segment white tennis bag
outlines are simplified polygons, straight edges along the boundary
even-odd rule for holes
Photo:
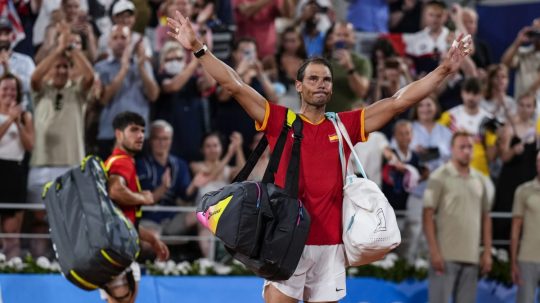
[[[387,199],[379,188],[376,183],[368,179],[351,142],[348,134],[338,115],[334,113],[327,113],[335,127],[339,140],[340,159],[344,181],[344,194],[342,219],[343,229],[342,239],[346,253],[347,261],[349,266],[357,266],[367,264],[382,259],[389,252],[401,243],[401,237],[394,211]],[[344,152],[344,141],[348,144],[357,170],[362,174],[363,178],[356,176],[353,169],[347,163]]]

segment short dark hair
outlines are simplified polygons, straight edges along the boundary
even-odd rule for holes
[[[482,84],[480,80],[476,77],[469,77],[464,80],[461,86],[461,90],[465,92],[471,93],[476,95],[481,93],[482,91]]]
[[[114,130],[120,130],[122,131],[130,125],[134,124],[135,125],[145,127],[146,124],[144,118],[140,115],[136,113],[128,111],[126,111],[118,114],[114,117],[113,122],[113,126]]]
[[[444,1],[436,0],[430,0],[425,3],[424,6],[426,8],[431,6],[440,8],[444,10],[448,9],[447,8],[447,6],[445,2]]]
[[[326,59],[322,57],[313,57],[306,60],[305,60],[298,70],[296,80],[301,82],[303,79],[305,75],[305,71],[308,65],[313,64],[318,64],[326,66],[330,71],[332,79],[333,79],[333,71],[331,63]]]
[[[258,50],[258,46],[257,43],[255,39],[250,37],[240,37],[234,41],[232,50],[234,51],[238,50],[239,47],[241,43],[253,43]]]
[[[8,80],[12,79],[15,80],[16,84],[16,88],[17,92],[16,100],[17,104],[20,104],[22,101],[22,93],[23,95],[22,89],[22,85],[21,81],[18,77],[13,74],[8,72],[9,73],[4,73],[4,74],[0,76],[0,83],[4,81],[4,80]]]
[[[451,148],[454,144],[455,140],[459,137],[467,137],[472,138],[473,136],[472,134],[464,130],[459,130],[455,132],[454,132],[451,138]]]

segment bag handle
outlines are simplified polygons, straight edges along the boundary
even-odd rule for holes
[[[365,178],[368,179],[362,164],[357,154],[351,141],[347,131],[340,118],[338,114],[334,113],[329,114],[331,115],[327,115],[334,124],[336,128],[336,132],[341,133],[338,136],[339,139],[345,141],[349,147],[351,154],[353,157],[353,164],[358,172]],[[340,140],[340,159],[344,164],[346,168],[345,170],[349,173],[349,167],[347,164],[347,160],[345,157],[343,145]]]

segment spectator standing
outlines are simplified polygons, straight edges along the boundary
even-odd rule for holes
[[[190,167],[196,179],[201,180],[196,200],[198,204],[204,194],[217,190],[226,185],[230,184],[234,177],[238,174],[245,164],[245,159],[242,147],[242,143],[243,139],[241,133],[235,132],[230,136],[230,143],[224,157],[223,154],[223,144],[221,139],[219,133],[208,133],[203,140],[202,151],[204,158],[202,162],[191,162]],[[214,239],[200,240],[200,247],[203,257],[208,258],[213,258],[215,252]],[[211,237],[212,233],[204,227],[200,226],[199,231],[199,236]],[[233,157],[235,157],[235,166],[232,167],[228,165]]]
[[[445,163],[450,157],[450,142],[452,134],[448,128],[437,123],[437,119],[440,114],[440,109],[435,96],[431,95],[423,100],[414,107],[412,111],[412,140],[410,146],[413,151],[418,155],[419,161],[419,165],[423,168],[422,173],[422,180],[410,192],[407,202],[407,209],[405,229],[404,232],[408,240],[404,246],[405,255],[410,264],[414,264],[417,257],[427,250],[427,246],[422,231],[422,215],[423,203],[422,199],[425,191],[429,174]]]
[[[463,84],[461,88],[461,95],[463,103],[443,113],[438,122],[447,127],[453,132],[463,130],[474,136],[474,143],[472,161],[471,166],[477,170],[488,176],[490,172],[488,163],[494,160],[497,152],[496,147],[496,136],[494,132],[490,131],[484,131],[482,126],[484,121],[492,117],[486,110],[479,106],[482,99],[481,84],[477,78],[468,78]]]
[[[31,113],[24,111],[22,107],[22,84],[20,80],[12,74],[4,74],[0,79],[0,172],[0,183],[2,186],[0,193],[0,203],[26,203],[26,195],[27,169],[23,162],[24,154],[32,150],[34,143],[34,131]],[[0,211],[1,232],[6,233],[20,233],[23,213],[20,209],[4,209]],[[8,260],[16,256],[20,256],[20,238],[2,238],[2,251]]]
[[[472,157],[473,143],[473,137],[465,132],[455,132],[451,141],[452,159],[430,175],[424,197],[423,225],[430,252],[430,267],[428,275],[429,283],[429,302],[448,302],[452,299],[456,302],[476,302],[476,298],[479,262],[482,274],[488,273],[491,269],[492,262],[491,255],[491,222],[490,213],[491,203],[486,183],[491,181],[470,166]],[[483,244],[483,253],[479,252],[481,243]]]
[[[399,210],[405,210],[409,192],[414,186],[410,186],[406,180],[414,180],[418,181],[421,169],[418,156],[414,151],[410,149],[410,144],[412,140],[412,124],[406,120],[398,120],[394,126],[393,136],[392,140],[395,142],[395,146],[391,150],[391,157],[387,159],[387,163],[383,167],[383,184],[382,188],[383,192],[394,209]]]
[[[432,71],[439,63],[442,54],[446,52],[448,48],[448,41],[449,29],[444,26],[448,18],[447,5],[442,1],[432,0],[425,3],[422,14],[424,19],[425,26],[423,30],[410,34],[404,34],[402,38],[406,46],[405,53],[412,57],[414,61],[416,70],[416,74],[420,75]]]
[[[160,65],[156,80],[160,86],[160,96],[154,105],[154,113],[156,118],[165,120],[173,126],[174,132],[171,153],[188,161],[200,160],[200,146],[204,135],[207,131],[206,110],[207,106],[205,96],[209,95],[215,88],[215,81],[206,73],[200,69],[200,64],[176,42],[170,41],[163,47],[159,57]]]
[[[474,43],[474,52],[471,57],[475,64],[481,71],[482,74],[485,74],[487,67],[493,63],[492,59],[490,46],[486,42],[482,40],[477,36],[478,22],[478,15],[474,9],[466,7],[462,9],[461,18],[465,29],[467,33],[471,35]],[[481,77],[483,75],[478,75]]]
[[[45,32],[46,38],[43,44],[39,49],[35,57],[36,62],[38,63],[51,51],[55,48],[58,37],[58,21],[66,23],[61,23],[61,26],[68,26],[73,32],[79,36],[79,43],[85,51],[85,53],[90,62],[94,62],[97,58],[97,39],[95,36],[88,14],[80,9],[80,0],[61,0],[61,4],[57,12],[60,20],[56,20],[48,24]]]
[[[162,4],[158,13],[159,15],[163,15],[165,16],[174,14],[175,11],[178,11],[185,15],[189,16],[193,16],[194,8],[192,2],[189,0],[165,0]],[[166,24],[162,22],[156,28],[156,37],[154,47],[155,52],[159,53],[166,42],[172,39],[166,34],[167,30]],[[197,23],[195,28],[199,35],[208,42],[209,48],[213,49],[213,37],[212,33],[204,23]]]
[[[277,98],[273,85],[269,78],[263,70],[261,62],[257,58],[257,47],[255,41],[249,38],[241,38],[234,44],[231,60],[231,65],[240,76],[244,82],[251,86],[259,93],[263,95],[272,102],[276,102]],[[229,136],[235,131],[241,133],[243,138],[253,138],[256,132],[253,126],[253,121],[236,101],[228,90],[218,85],[215,96],[216,98],[213,129],[216,129],[224,135]],[[248,151],[250,142],[244,142],[244,151]]]
[[[485,99],[481,102],[480,106],[488,112],[501,123],[505,123],[509,118],[511,116],[515,114],[516,110],[516,104],[513,98],[506,93],[508,88],[508,70],[504,64],[497,64],[489,67],[487,74],[487,84],[486,88]]]
[[[140,115],[132,112],[122,112],[113,119],[113,127],[115,131],[115,148],[112,154],[104,163],[109,176],[108,181],[108,192],[111,199],[122,211],[126,217],[136,228],[141,242],[149,243],[160,261],[168,260],[169,254],[167,246],[159,239],[157,235],[139,224],[141,205],[151,205],[155,203],[153,194],[149,191],[140,189],[135,163],[134,155],[142,150],[144,141],[145,121]],[[119,297],[124,297],[120,302],[134,303],[138,292],[138,286],[141,276],[139,264],[135,260],[127,270],[114,278],[107,286],[113,295]],[[105,291],[100,290],[101,298],[106,300],[110,303],[119,303],[110,297]],[[134,289],[129,289],[127,274],[132,274],[135,281]]]
[[[44,41],[45,36],[45,32],[48,26],[53,19],[54,11],[60,8],[63,0],[49,0],[45,1],[40,1],[39,6],[39,12],[36,20],[34,24],[33,33],[33,45],[38,49]],[[80,9],[84,12],[88,12],[88,5],[87,0],[80,1]]]
[[[237,28],[237,37],[252,37],[256,42],[258,48],[257,57],[261,59],[274,54],[276,50],[277,40],[277,35],[275,25],[275,19],[280,16],[291,17],[294,11],[292,0],[232,0]]]
[[[300,105],[297,98],[297,94],[294,87],[295,83],[295,78],[296,72],[306,58],[307,60],[307,55],[303,39],[298,31],[293,27],[288,27],[281,33],[278,50],[274,57],[266,57],[265,64],[270,66],[274,73],[274,79],[285,86],[286,90],[285,95],[279,98],[279,104],[295,110],[299,109]]]
[[[12,26],[11,21],[4,17],[0,17],[0,74],[8,73],[8,72],[16,76],[20,79],[22,86],[22,101],[23,111],[26,107],[31,106],[30,93],[30,78],[35,69],[35,65],[33,59],[27,55],[13,51],[12,44],[15,39],[15,33]]]
[[[417,32],[421,29],[421,25],[422,13],[423,2],[419,0],[389,0],[390,19],[389,28],[391,33],[413,33]]]
[[[159,95],[159,87],[155,80],[151,65],[146,54],[144,45],[141,40],[132,47],[132,40],[133,36],[127,26],[121,25],[114,25],[109,36],[109,43],[113,56],[97,63],[95,67],[104,88],[103,96],[101,100],[104,107],[101,112],[100,117],[98,136],[99,154],[102,158],[107,158],[111,151],[115,141],[112,126],[112,121],[117,114],[128,110],[132,110],[141,115],[147,122],[149,118],[150,102],[156,101]]]
[[[306,49],[307,55],[308,57],[323,56],[325,36],[330,25],[329,23],[327,29],[323,31],[319,25],[322,21],[319,12],[324,9],[314,0],[306,2],[302,7],[299,14],[296,19],[296,23],[301,30],[302,35]]]
[[[133,31],[136,23],[136,8],[132,1],[128,0],[117,0],[111,7],[111,18],[113,25],[124,26],[129,29],[130,37],[130,45],[133,50],[137,44],[141,42],[143,46],[145,56],[148,58],[152,58],[153,54],[152,46],[146,36],[142,36],[140,33]],[[110,33],[114,31],[113,27],[110,32],[106,32],[101,35],[98,40],[98,61],[113,56],[114,51],[110,47]]]
[[[514,41],[505,52],[500,61],[509,68],[517,70],[514,88],[514,95],[516,98],[527,92],[536,79],[538,79],[538,71],[540,67],[540,18],[535,18],[530,26],[527,26],[521,29],[517,35]]]
[[[69,43],[71,36],[69,28],[63,26],[60,36],[58,45],[52,52],[39,63],[31,77],[32,98],[34,105],[35,127],[35,144],[30,163],[31,167],[28,180],[28,200],[32,203],[42,203],[41,194],[43,186],[49,181],[55,178],[81,162],[85,155],[84,144],[84,116],[83,109],[87,98],[87,94],[93,83],[93,69],[81,50],[72,48]],[[70,75],[75,68],[84,72],[78,79],[71,80]],[[40,255],[45,255],[44,247],[36,248],[35,254]],[[44,212],[35,212],[38,221],[43,219]],[[39,246],[41,241],[32,241]]]
[[[512,280],[518,287],[516,303],[525,303],[534,302],[536,290],[540,281],[540,257],[538,253],[540,246],[537,227],[540,221],[540,152],[536,157],[536,177],[518,187],[515,193],[512,214],[511,247],[510,255],[511,257],[511,268]]]
[[[518,186],[534,178],[536,174],[535,165],[536,161],[537,145],[535,122],[536,101],[532,94],[525,94],[518,101],[517,114],[509,118],[505,126],[500,129],[498,139],[498,145],[499,153],[503,163],[500,175],[497,181],[495,196],[494,211],[501,212],[510,212],[512,209],[512,203],[515,191]],[[494,219],[494,235],[495,239],[509,239],[511,226],[507,219]]]
[[[353,103],[364,98],[367,93],[369,86],[369,79],[371,79],[372,69],[369,60],[353,51],[355,41],[354,30],[352,24],[344,22],[336,22],[329,32],[325,42],[325,50],[324,55],[331,63],[333,67],[333,75],[335,90],[333,95],[332,102],[328,104],[327,110],[336,112],[350,109]]]
[[[368,97],[368,105],[384,98],[388,98],[392,96],[409,83],[413,81],[412,80],[409,74],[407,65],[401,60],[396,57],[392,57],[384,60],[383,64],[377,72],[377,76],[371,85]],[[407,119],[409,116],[409,111],[405,111],[393,119],[383,127],[380,131],[386,135],[389,140],[392,137],[394,126],[397,120],[402,119]]]

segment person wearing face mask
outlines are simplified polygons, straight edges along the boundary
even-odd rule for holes
[[[207,130],[205,126],[204,96],[211,92],[216,82],[199,68],[198,61],[186,56],[184,49],[176,42],[169,41],[164,44],[159,57],[159,70],[156,78],[159,84],[161,93],[154,107],[155,118],[164,120],[171,124],[174,130],[171,153],[188,161],[200,160],[200,152],[198,148],[201,144],[202,137]]]

